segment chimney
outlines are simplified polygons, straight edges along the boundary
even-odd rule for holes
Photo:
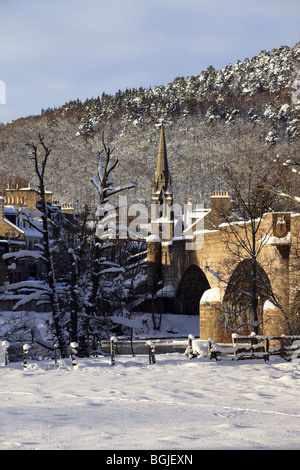
[[[227,191],[213,191],[211,198],[211,210],[208,216],[205,221],[206,225],[206,228],[211,229],[216,229],[224,220],[224,216],[229,214],[231,209],[231,199]]]
[[[216,211],[216,212],[224,214],[225,213],[229,213],[231,205],[230,201],[230,197],[227,191],[214,191],[213,193],[212,191],[211,202],[211,209]]]
[[[1,222],[4,218],[4,202],[5,200],[3,196],[0,196],[0,220]]]

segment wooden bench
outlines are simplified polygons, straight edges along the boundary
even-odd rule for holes
[[[260,338],[255,335],[243,336],[236,334],[232,334],[232,338],[233,346],[236,350],[234,354],[238,360],[249,359],[264,359],[265,362],[269,360],[270,352],[269,354],[267,343],[260,341]]]
[[[232,344],[216,344],[213,339],[209,338],[208,343],[208,354],[211,359],[219,360],[220,358],[233,360],[256,359],[264,359],[265,362],[269,360],[270,355],[278,355],[288,361],[300,357],[300,335],[283,335],[279,336],[259,335],[252,334],[248,336],[239,335],[235,333],[232,336]],[[274,343],[279,344],[274,347]]]
[[[208,341],[208,354],[210,359],[218,360],[222,359],[229,360],[262,359],[266,362],[269,360],[269,352],[265,350],[264,343],[260,343],[253,337],[235,335],[233,339],[233,344],[222,344],[222,345],[215,343],[213,339],[210,338]]]

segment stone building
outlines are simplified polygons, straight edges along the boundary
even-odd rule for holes
[[[16,211],[10,208],[5,208],[5,200],[3,196],[0,196],[0,285],[3,285],[6,280],[9,280],[10,274],[8,269],[8,265],[2,258],[4,254],[10,252],[19,250],[25,248],[25,234],[23,230],[14,223],[16,218]],[[14,276],[17,281],[22,280],[23,274],[23,270],[19,265],[14,272]]]
[[[148,286],[157,299],[157,304],[160,311],[184,314],[200,314],[200,338],[205,340],[212,336],[216,341],[226,341],[231,339],[231,332],[226,321],[229,309],[245,307],[245,298],[233,293],[231,286],[243,277],[245,285],[240,285],[239,292],[249,288],[250,271],[248,259],[241,262],[233,258],[231,247],[236,241],[234,236],[240,234],[241,240],[250,222],[235,223],[233,232],[231,225],[225,223],[220,214],[229,213],[232,209],[232,202],[228,193],[222,191],[212,193],[210,209],[198,208],[194,211],[191,199],[182,211],[173,202],[171,179],[169,171],[164,130],[162,126],[161,131],[156,171],[152,190],[151,233],[147,240]],[[268,287],[263,296],[256,298],[259,312],[260,332],[266,334],[277,334],[299,332],[299,311],[300,299],[299,289],[298,240],[300,225],[300,214],[272,212],[264,214],[261,221],[257,238],[261,244],[259,259],[261,285],[265,283]],[[238,333],[250,333],[246,327]]]
[[[18,185],[14,188],[7,187],[5,198],[0,196],[0,287],[5,281],[14,282],[18,282],[26,280],[29,278],[41,278],[44,274],[44,265],[40,262],[35,262],[34,257],[30,257],[14,261],[14,269],[11,269],[11,262],[3,259],[3,254],[23,250],[27,250],[33,252],[42,241],[43,237],[42,232],[42,227],[41,214],[39,210],[39,203],[40,197],[38,189],[29,184],[28,187],[23,187],[19,188]],[[70,218],[74,218],[74,210],[70,204],[65,204],[62,206],[52,200],[52,192],[46,189],[46,198],[49,219],[56,223],[52,225],[54,227],[62,223],[62,214]]]

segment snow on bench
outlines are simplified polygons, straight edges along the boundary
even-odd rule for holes
[[[209,338],[208,343],[208,354],[211,360],[212,359],[218,360],[219,357],[223,359],[232,360],[255,359],[264,359],[265,363],[269,358],[269,352],[265,350],[265,346],[263,342],[258,343],[257,339],[253,336],[241,336],[234,334],[232,336],[233,340],[233,344],[223,344],[221,345],[217,343],[211,338]],[[241,340],[241,344],[238,343],[238,340]]]
[[[218,358],[233,360],[250,359],[263,359],[267,361],[270,355],[278,355],[287,360],[294,360],[300,358],[300,335],[283,335],[279,336],[259,335],[252,334],[249,336],[245,336],[234,333],[232,336],[232,344],[218,344],[211,337],[208,341],[208,354],[210,358],[218,360]],[[280,345],[276,347],[270,347],[270,344],[277,343]]]

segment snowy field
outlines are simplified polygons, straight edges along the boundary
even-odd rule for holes
[[[189,361],[184,354],[156,355],[157,362],[150,365],[147,356],[128,356],[116,357],[116,364],[112,367],[109,357],[80,359],[78,366],[73,367],[70,359],[60,360],[56,368],[53,361],[29,361],[27,370],[20,362],[0,367],[1,420],[0,449],[21,450],[58,450],[87,449],[117,450],[128,449],[137,451],[145,449],[170,450],[221,449],[300,449],[300,404],[299,400],[300,362],[287,362],[275,357],[266,364],[262,361],[216,362],[203,357]]]

